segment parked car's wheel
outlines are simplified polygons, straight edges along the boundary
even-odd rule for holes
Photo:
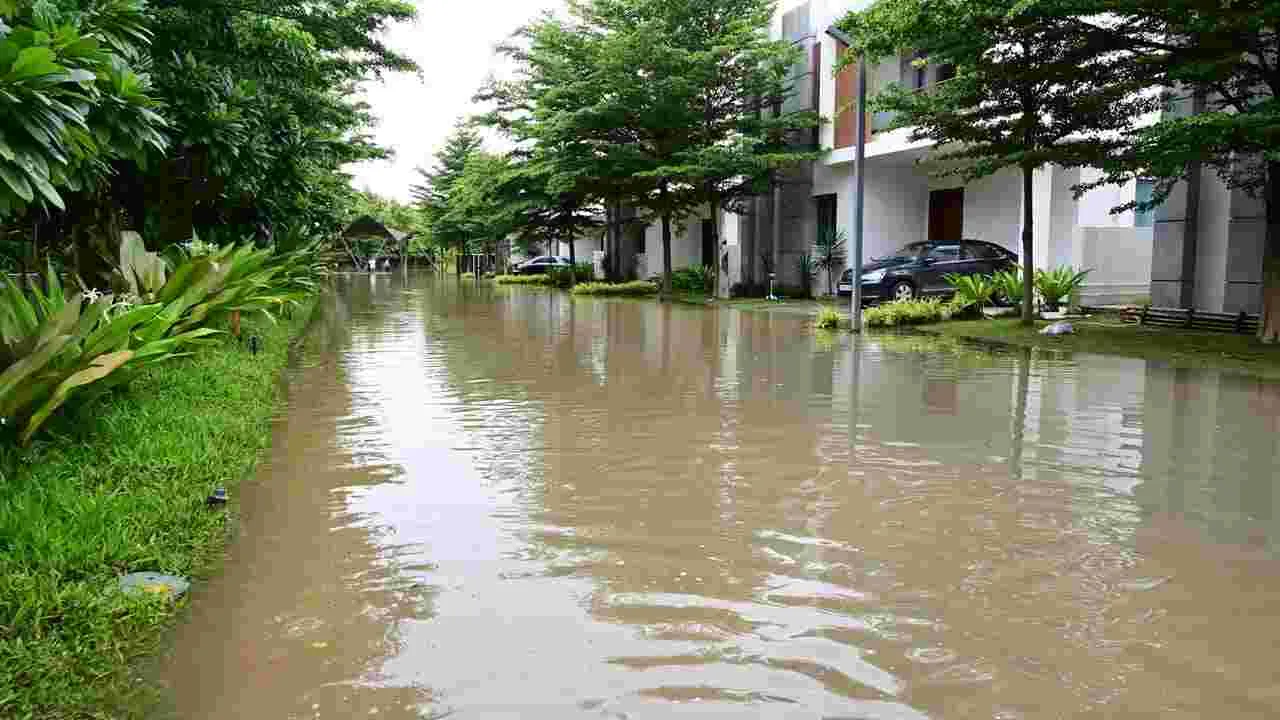
[[[903,280],[894,284],[891,289],[891,297],[895,300],[901,301],[914,299],[915,295],[915,288],[910,282]]]

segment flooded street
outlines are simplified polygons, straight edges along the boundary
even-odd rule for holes
[[[188,718],[966,718],[1157,717],[1280,717],[1280,668],[1275,651],[1280,609],[1280,384],[1210,371],[1175,370],[1125,358],[986,350],[910,337],[815,336],[800,317],[638,301],[574,300],[565,294],[415,276],[341,276],[293,370],[271,453],[238,492],[240,520],[222,572],[198,588],[160,674],[175,717]]]

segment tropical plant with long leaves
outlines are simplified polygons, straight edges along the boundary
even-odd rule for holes
[[[259,313],[270,319],[314,292],[330,267],[328,255],[314,244],[283,254],[246,246],[228,246],[206,255],[182,258],[171,271],[159,255],[145,251],[133,237],[121,241],[121,266],[116,273],[129,288],[125,297],[91,291],[68,296],[57,273],[49,266],[42,282],[6,281],[0,288],[0,418],[18,429],[20,442],[27,443],[56,410],[74,398],[95,396],[128,381],[143,367],[186,354],[192,346],[207,342],[222,331],[215,328],[233,313]]]
[[[112,296],[87,297],[81,293],[67,295],[57,274],[49,265],[43,283],[31,282],[24,290],[16,280],[5,281],[0,293],[0,418],[17,428],[20,442],[26,444],[57,409],[95,384],[99,390],[121,382],[141,367],[177,356],[189,345],[198,344],[218,332],[209,328],[194,328],[172,333],[173,323],[162,320],[160,304],[130,306],[118,304]]]
[[[828,292],[835,294],[835,274],[837,270],[843,268],[846,260],[846,234],[842,229],[828,227],[820,230],[814,246],[814,263],[816,268],[825,273],[828,281],[827,286]]]
[[[1064,298],[1069,298],[1072,293],[1081,286],[1091,270],[1087,269],[1077,272],[1074,267],[1066,266],[1061,266],[1048,270],[1038,270],[1035,274],[1035,285],[1048,311],[1056,311]]]
[[[992,275],[992,282],[997,286],[993,298],[1001,302],[1017,305],[1021,300],[1023,293],[1023,280],[1021,267],[1016,266],[1011,269],[999,270]]]
[[[960,308],[976,307],[979,312],[988,305],[1000,287],[989,277],[984,275],[948,273],[944,276],[944,280],[955,290],[954,304]]]

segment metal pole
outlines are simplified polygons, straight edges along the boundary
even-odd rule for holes
[[[857,96],[855,126],[856,140],[853,223],[853,237],[854,241],[851,304],[851,319],[853,332],[858,333],[862,332],[862,299],[861,282],[863,263],[866,122],[866,97],[867,89],[866,76],[867,70],[865,53],[860,53],[857,68]]]

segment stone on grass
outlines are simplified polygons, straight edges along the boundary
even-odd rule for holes
[[[127,594],[139,594],[144,593],[160,595],[172,600],[176,600],[186,594],[190,587],[190,582],[182,577],[146,571],[132,573],[121,577],[118,584],[121,590]]]
[[[1071,334],[1074,334],[1074,328],[1070,322],[1058,322],[1041,329],[1040,334],[1053,337]]]

